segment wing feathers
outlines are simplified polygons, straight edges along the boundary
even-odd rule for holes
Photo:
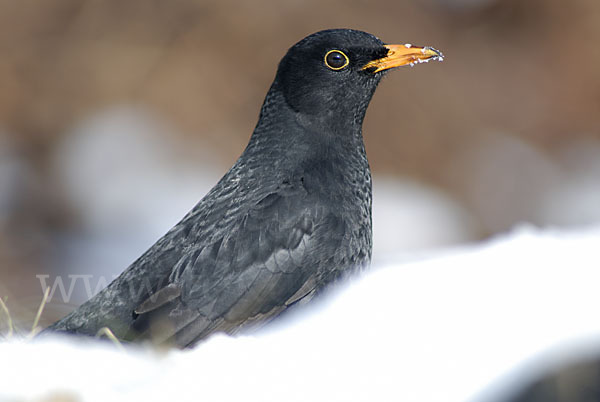
[[[181,289],[179,285],[171,283],[165,287],[159,290],[153,294],[135,309],[135,313],[139,315],[147,313],[156,309],[173,300],[181,295]]]
[[[271,193],[246,212],[236,225],[223,232],[223,236],[213,236],[210,243],[201,246],[177,263],[170,278],[172,283],[154,293],[149,299],[140,304],[135,312],[141,316],[168,321],[168,325],[161,324],[160,341],[171,339],[181,346],[188,346],[216,331],[232,332],[248,323],[267,319],[300,300],[313,294],[320,281],[322,266],[323,239],[327,238],[328,249],[336,249],[344,236],[345,230],[343,222],[332,212],[315,202],[307,202],[305,189],[295,193],[286,188],[285,194]]]

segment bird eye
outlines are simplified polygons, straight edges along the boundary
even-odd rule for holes
[[[325,63],[330,69],[335,70],[341,70],[349,64],[349,60],[347,56],[342,52],[338,50],[330,50],[325,56]]]

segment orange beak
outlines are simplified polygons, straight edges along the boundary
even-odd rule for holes
[[[361,68],[364,70],[374,69],[373,73],[389,69],[406,65],[412,65],[419,63],[427,62],[430,60],[434,60],[443,61],[443,54],[434,48],[414,46],[407,44],[405,45],[384,45],[388,49],[388,53],[385,57],[371,61]]]

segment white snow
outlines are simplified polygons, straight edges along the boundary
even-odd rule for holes
[[[600,227],[584,228],[567,232],[523,227],[512,233],[485,243],[446,250],[417,261],[376,268],[350,285],[268,330],[234,338],[217,335],[193,351],[173,351],[161,354],[141,347],[127,347],[125,353],[108,342],[84,342],[69,338],[48,338],[30,342],[14,339],[0,343],[0,401],[23,400],[61,395],[84,401],[179,400],[230,401],[304,401],[309,400],[344,401],[485,401],[536,371],[577,354],[600,352],[600,323],[598,319],[600,266],[598,255],[600,244]]]

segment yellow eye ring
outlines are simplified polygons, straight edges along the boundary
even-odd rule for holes
[[[340,70],[346,67],[349,63],[349,59],[346,54],[339,50],[334,49],[327,52],[324,58],[325,63],[327,67],[333,70]]]

